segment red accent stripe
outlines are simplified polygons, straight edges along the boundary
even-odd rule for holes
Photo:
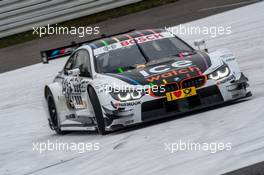
[[[123,35],[130,39],[132,39],[134,38],[127,34]]]
[[[157,34],[157,32],[156,32],[152,29],[150,29],[146,30],[149,31],[153,33],[153,34]]]

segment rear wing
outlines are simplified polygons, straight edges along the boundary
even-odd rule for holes
[[[62,57],[70,55],[73,51],[83,44],[87,42],[79,43],[72,42],[70,45],[65,46],[53,49],[42,51],[40,52],[41,56],[41,60],[43,64],[48,64],[50,60],[56,59]]]
[[[112,35],[108,35],[102,34],[100,38],[98,38],[82,42],[79,43],[73,42],[69,45],[60,47],[58,48],[41,51],[40,52],[41,56],[41,60],[43,64],[48,64],[50,60],[57,59],[62,57],[67,56],[74,52],[74,50],[81,46],[85,44],[87,44],[93,41],[116,35],[118,35],[128,33],[133,31],[136,29],[132,29],[124,32],[118,33]]]

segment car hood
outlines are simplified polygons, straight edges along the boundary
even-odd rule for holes
[[[160,59],[159,61],[146,64],[144,68],[139,68],[131,70],[116,74],[107,74],[113,77],[117,78],[128,83],[132,85],[147,85],[151,84],[158,85],[169,83],[178,82],[184,79],[195,77],[203,74],[211,65],[211,61],[209,56],[205,53],[197,51],[191,55],[188,55],[179,57],[177,56],[169,58]]]

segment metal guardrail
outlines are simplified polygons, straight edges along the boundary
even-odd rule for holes
[[[126,5],[138,2],[143,0],[21,0],[2,0],[0,3],[0,38],[11,35],[31,30],[34,25],[34,27],[41,26],[45,26],[48,24],[54,24],[73,19],[104,11],[107,10]]]

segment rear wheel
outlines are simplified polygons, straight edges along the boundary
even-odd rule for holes
[[[106,134],[105,128],[105,124],[103,115],[100,103],[97,95],[95,91],[92,87],[88,87],[88,91],[91,103],[92,104],[95,115],[96,121],[97,123],[98,133],[102,135]]]
[[[47,102],[49,114],[50,115],[49,124],[50,128],[56,132],[56,133],[62,135],[67,133],[65,131],[61,131],[60,124],[58,118],[57,111],[55,103],[53,96],[50,91],[49,91],[47,95]]]

